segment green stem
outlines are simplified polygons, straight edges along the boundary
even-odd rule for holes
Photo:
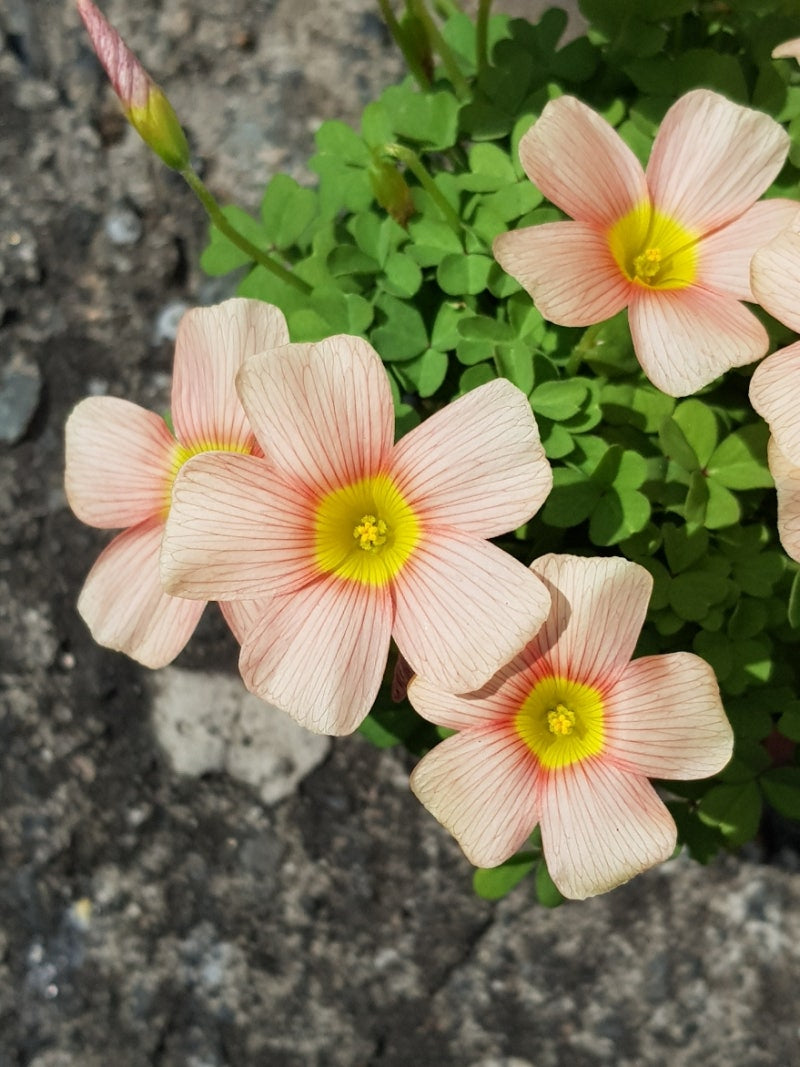
[[[304,294],[310,294],[312,290],[310,286],[295,274],[285,268],[267,253],[260,249],[235,229],[225,216],[218,203],[199,177],[190,167],[179,172],[200,201],[207,213],[212,224],[230,241],[271,274]]]
[[[442,18],[448,18],[454,15],[463,13],[463,7],[455,0],[433,0],[434,9]]]
[[[389,0],[378,0],[378,5],[385,22],[395,42],[399,48],[410,71],[422,90],[429,90],[431,86],[431,81],[421,65],[418,58],[409,44],[401,26],[394,14]]]
[[[476,51],[477,73],[479,80],[485,72],[488,64],[488,22],[493,0],[479,0],[479,4],[476,23]]]
[[[399,160],[410,170],[438,206],[449,225],[460,238],[464,229],[463,221],[436,184],[419,157],[413,150],[401,145],[393,143],[382,146],[383,150],[390,156]]]
[[[457,58],[447,43],[426,7],[424,0],[409,0],[409,4],[424,26],[433,47],[440,56],[457,96],[463,100],[469,98],[471,94],[469,85],[461,70]]]

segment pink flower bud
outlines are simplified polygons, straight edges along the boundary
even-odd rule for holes
[[[111,82],[112,86],[120,101],[127,118],[150,148],[171,168],[182,171],[189,164],[189,150],[185,135],[174,111],[161,89],[155,84],[139,61],[91,0],[77,0],[77,7],[87,29],[94,49]]]

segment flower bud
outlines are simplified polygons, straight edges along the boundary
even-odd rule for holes
[[[184,170],[189,165],[189,147],[184,133],[173,109],[163,92],[153,81],[135,56],[91,0],[77,0],[78,9],[89,34],[94,49],[111,82],[113,88],[121,103],[127,118],[150,148],[170,167],[177,170]]]
[[[393,163],[383,160],[373,160],[369,168],[369,176],[374,196],[378,202],[400,225],[405,226],[415,211],[410,189],[402,174]]]

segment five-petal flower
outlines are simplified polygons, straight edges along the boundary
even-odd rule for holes
[[[577,99],[563,96],[550,102],[520,143],[520,158],[528,176],[550,200],[574,220],[523,228],[495,238],[494,253],[500,264],[526,288],[545,317],[561,325],[583,326],[601,322],[627,307],[634,348],[645,373],[657,387],[674,396],[691,394],[730,368],[752,362],[767,352],[768,338],[763,326],[740,301],[753,299],[749,279],[749,264],[754,251],[787,225],[798,208],[795,201],[781,200],[756,201],[780,171],[790,143],[784,130],[770,116],[735,104],[710,90],[698,89],[686,94],[669,109],[658,131],[645,174],[634,154],[605,120]]]
[[[161,586],[158,558],[175,475],[188,458],[200,452],[221,450],[247,454],[258,448],[235,391],[235,375],[243,359],[259,351],[289,341],[285,320],[279,309],[256,300],[232,299],[214,307],[189,310],[180,322],[176,342],[172,396],[173,435],[161,417],[126,400],[112,397],[91,397],[78,404],[67,421],[65,486],[70,507],[82,521],[99,528],[124,529],[104,550],[89,573],[78,602],[79,611],[99,644],[124,652],[150,668],[166,665],[182,650],[199,620],[204,604],[169,596]],[[240,640],[255,612],[252,604],[225,606],[225,617]]]
[[[248,359],[238,376],[239,395],[267,459],[233,455],[199,456],[188,462],[177,477],[162,557],[162,576],[169,591],[180,596],[225,600],[270,595],[265,615],[243,642],[239,665],[248,688],[313,730],[339,735],[353,731],[365,717],[374,701],[387,659],[390,634],[414,670],[453,692],[480,686],[530,639],[547,615],[550,597],[539,579],[511,556],[485,540],[519,526],[538,510],[553,481],[527,397],[505,379],[488,383],[442,409],[394,445],[394,409],[387,375],[376,352],[360,337],[337,336],[312,344],[294,344]]]
[[[525,649],[476,692],[454,697],[424,678],[411,681],[408,698],[425,719],[458,732],[426,755],[412,773],[411,788],[426,807],[457,838],[468,858],[478,866],[493,867],[507,860],[540,824],[545,859],[555,884],[566,897],[582,898],[608,890],[671,855],[676,843],[676,825],[647,778],[693,779],[719,772],[730,758],[733,739],[711,667],[694,654],[676,653],[630,660],[646,611],[653,581],[645,569],[624,559],[548,555],[531,566],[551,591],[552,605],[547,622]]]

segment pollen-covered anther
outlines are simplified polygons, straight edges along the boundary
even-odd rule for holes
[[[353,536],[362,550],[367,551],[373,551],[381,547],[386,543],[388,532],[386,521],[369,514],[363,516],[353,531]]]
[[[571,734],[575,725],[576,719],[575,712],[565,705],[561,703],[557,703],[554,708],[548,711],[547,718],[548,726],[551,733],[562,736]]]
[[[649,281],[653,279],[661,269],[662,265],[662,253],[659,247],[650,247],[634,258],[634,272],[636,277],[643,281]]]

